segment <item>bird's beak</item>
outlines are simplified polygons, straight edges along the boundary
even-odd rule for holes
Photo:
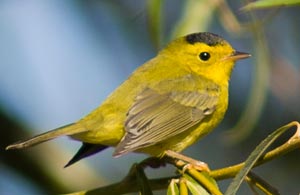
[[[231,55],[225,58],[225,60],[232,60],[234,61],[247,58],[251,56],[251,54],[243,52],[235,51],[231,54]]]

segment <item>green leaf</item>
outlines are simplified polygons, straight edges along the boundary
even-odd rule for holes
[[[81,192],[77,192],[65,194],[60,194],[63,195],[87,195],[85,194],[89,191],[79,191]]]
[[[201,186],[198,182],[193,179],[193,178],[186,174],[185,174],[182,176],[186,179],[186,183],[188,188],[193,195],[210,195],[206,190],[205,188]]]
[[[187,185],[186,180],[185,178],[180,178],[179,183],[179,187],[180,195],[188,195],[189,193],[188,194],[188,189]]]
[[[177,183],[178,181],[178,179],[172,179],[168,187],[167,194],[168,195],[179,195],[179,191]]]
[[[162,13],[163,5],[164,1],[162,0],[148,0],[147,9],[148,17],[149,31],[152,39],[156,48],[159,49],[161,48],[163,37],[163,26],[164,26],[163,22],[163,18]]]
[[[191,33],[196,32],[203,31],[207,31],[208,28],[210,23],[213,18],[215,11],[220,3],[218,1],[204,0],[198,1],[200,0],[184,0],[186,1],[181,1],[185,3],[184,4],[181,17],[177,23],[172,33],[172,39],[181,36]]]
[[[243,9],[248,11],[252,9],[267,8],[278,6],[291,6],[300,5],[300,0],[261,0],[259,1],[258,1],[250,3],[244,7],[243,8]]]
[[[210,173],[204,172],[200,172],[195,169],[188,169],[187,172],[190,176],[194,178],[196,182],[197,182],[206,189],[212,194],[217,195],[222,195],[215,180],[208,174]]]
[[[225,191],[225,195],[235,195],[241,184],[249,172],[254,166],[255,164],[263,154],[270,145],[281,135],[285,132],[292,127],[296,125],[298,126],[300,124],[296,122],[292,122],[278,129],[267,137],[267,138],[262,141],[250,155],[246,161],[245,160],[245,165],[236,176],[233,181],[229,186],[226,192]]]

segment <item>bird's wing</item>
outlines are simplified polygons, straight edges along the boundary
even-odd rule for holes
[[[201,121],[207,116],[213,113],[217,104],[219,93],[219,88],[214,84],[206,80],[200,79],[190,75],[176,79],[162,82],[152,88],[146,88],[137,96],[127,115],[125,126],[125,135],[116,148],[113,156],[119,156],[131,151],[150,146],[168,139],[187,130]],[[175,90],[171,89],[176,86]]]

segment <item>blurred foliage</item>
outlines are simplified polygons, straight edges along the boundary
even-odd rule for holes
[[[162,15],[164,1],[162,0],[148,0],[147,11],[148,15],[149,31],[156,48],[158,49],[162,47],[161,46],[163,38],[163,24],[164,26],[163,20],[164,22]]]
[[[267,96],[269,79],[270,75],[270,61],[269,50],[265,36],[264,29],[263,25],[259,21],[254,14],[251,14],[251,18],[253,22],[250,24],[250,28],[247,29],[252,32],[254,37],[253,42],[254,51],[253,55],[255,58],[254,69],[255,73],[252,80],[252,86],[248,101],[246,104],[245,110],[236,124],[233,128],[227,131],[227,138],[229,143],[234,144],[238,142],[241,142],[247,138],[252,132],[263,111],[265,104]]]
[[[250,3],[243,8],[245,10],[257,9],[262,8],[270,8],[278,6],[291,6],[300,5],[300,1],[298,0],[260,0]]]
[[[49,174],[47,170],[36,159],[31,157],[35,154],[30,153],[15,151],[10,152],[1,152],[1,163],[5,163],[9,167],[17,171],[28,179],[33,181],[39,186],[45,186],[44,191],[45,194],[56,194],[63,191],[67,191],[72,190],[67,188],[59,182],[57,182],[56,176]],[[23,128],[14,121],[4,114],[0,112],[0,122],[2,130],[0,133],[0,148],[3,149],[9,144],[15,141],[15,137],[17,136],[23,135],[24,137],[29,135]],[[28,167],[35,167],[29,170]],[[8,134],[5,132],[11,132]],[[27,169],[29,171],[23,171]],[[48,185],[44,185],[46,182]]]

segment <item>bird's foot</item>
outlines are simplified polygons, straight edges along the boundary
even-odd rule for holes
[[[184,172],[189,169],[195,169],[199,171],[204,171],[209,172],[210,170],[208,165],[204,162],[197,160],[194,159],[176,152],[175,152],[171,150],[167,150],[166,152],[165,150],[165,156],[169,157],[170,158],[183,161],[187,163],[187,164],[183,166],[183,172]]]

